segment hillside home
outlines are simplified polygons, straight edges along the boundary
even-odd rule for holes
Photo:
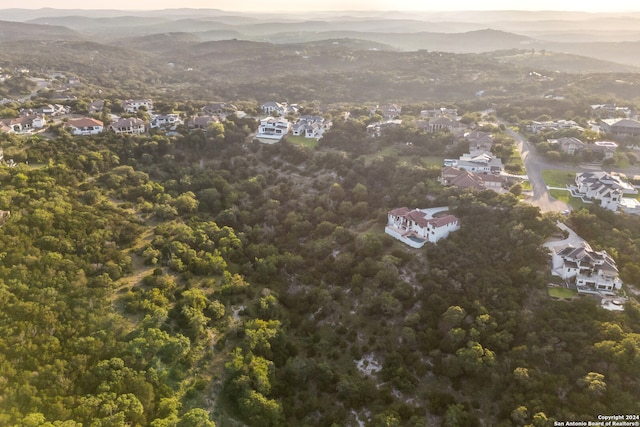
[[[563,137],[556,139],[548,139],[547,141],[552,148],[561,151],[570,155],[574,155],[580,152],[585,149],[585,145],[582,141],[577,138],[573,137]]]
[[[272,115],[276,112],[277,116],[283,117],[289,114],[298,114],[299,106],[295,104],[280,103],[272,101],[269,101],[261,105],[261,109],[264,114]]]
[[[16,118],[0,119],[0,123],[2,124],[1,129],[7,133],[25,133],[32,132],[36,129],[40,129],[46,127],[46,120],[43,116],[37,115],[27,115]]]
[[[440,108],[433,109],[427,110],[422,110],[420,113],[422,118],[425,119],[435,118],[442,117],[457,118],[457,109],[442,107]]]
[[[393,237],[414,248],[422,248],[427,241],[432,243],[436,243],[440,240],[447,237],[450,233],[460,229],[460,222],[458,218],[452,215],[447,215],[436,218],[430,218],[426,211],[415,209],[413,210],[403,207],[388,212],[388,221],[384,231]]]
[[[256,138],[261,139],[268,139],[279,140],[290,131],[291,127],[290,122],[285,119],[280,117],[276,118],[272,117],[261,119]]]
[[[217,117],[212,115],[204,115],[202,116],[197,116],[190,118],[187,122],[187,127],[190,129],[197,129],[206,130],[211,123],[218,123],[219,121]]]
[[[614,104],[596,104],[590,106],[592,111],[592,116],[602,119],[628,118],[632,118],[632,110],[628,107],[619,107]]]
[[[485,190],[492,190],[498,192],[503,192],[505,184],[504,180],[501,176],[489,174],[480,174],[449,166],[445,166],[442,171],[441,175],[437,180],[443,185],[455,186],[461,188],[480,191]]]
[[[150,128],[166,128],[175,129],[176,126],[184,123],[178,114],[168,114],[166,115],[153,115],[150,122]]]
[[[325,130],[329,129],[331,125],[330,122],[319,116],[302,116],[292,127],[292,134],[295,136],[303,136],[306,138],[313,138],[317,139],[321,138]]]
[[[618,269],[614,260],[608,255],[606,251],[595,251],[585,242],[579,247],[575,247],[571,245],[552,249],[552,274],[560,277],[564,280],[576,286],[579,292],[588,293],[598,293],[613,294],[622,287],[622,282],[618,276]]]
[[[608,120],[602,120],[600,124],[602,130],[606,133],[621,137],[636,137],[640,136],[640,122],[636,120],[628,119],[610,119]]]
[[[638,194],[638,190],[632,185],[622,180],[620,176],[607,173],[602,170],[597,172],[591,172],[577,173],[575,179],[575,187],[572,192],[575,197],[588,198],[600,201],[600,206],[613,211],[617,211],[619,202],[621,201],[623,194]]]
[[[477,152],[466,153],[461,156],[460,157],[453,166],[471,172],[489,174],[498,174],[502,171],[503,167],[501,159],[494,156],[490,152],[485,152],[475,151]]]
[[[88,107],[88,112],[91,114],[101,113],[103,111],[105,103],[103,100],[95,100],[90,103]]]
[[[221,102],[217,102],[219,103],[214,103],[206,105],[202,108],[202,112],[206,115],[215,115],[223,117],[227,115],[232,114],[238,111],[238,108],[234,105],[229,103]]]
[[[479,151],[490,152],[493,144],[493,138],[490,133],[484,132],[477,130],[473,130],[475,131],[468,132],[464,134],[464,138],[469,144],[469,150],[472,152]]]
[[[74,135],[93,135],[98,134],[102,132],[104,128],[103,122],[92,118],[88,118],[84,118],[72,119],[67,122],[66,126],[70,131]]]
[[[67,114],[71,111],[70,107],[64,105],[58,104],[50,104],[38,108],[20,109],[20,116],[56,116],[60,115]]]
[[[110,130],[111,130],[117,134],[121,134],[140,135],[146,133],[146,124],[143,120],[136,118],[121,118],[109,126]]]
[[[387,105],[380,107],[380,111],[381,111],[384,118],[387,119],[393,119],[400,115],[402,110],[402,107],[396,104],[389,104],[391,105]]]
[[[617,143],[610,141],[597,141],[592,145],[590,147],[591,151],[601,153],[603,154],[604,159],[609,159],[613,158],[618,147]]]
[[[424,126],[427,131],[433,133],[441,131],[447,131],[455,133],[466,128],[466,125],[458,121],[448,117],[443,116],[431,118]]]
[[[123,101],[122,107],[125,112],[131,113],[135,113],[143,107],[148,111],[151,111],[153,108],[153,103],[151,99],[140,99],[136,100],[131,99]]]
[[[533,133],[538,133],[543,131],[562,130],[573,129],[581,131],[585,130],[580,126],[573,120],[561,120],[554,121],[547,121],[543,122],[533,121],[527,126],[527,130]]]

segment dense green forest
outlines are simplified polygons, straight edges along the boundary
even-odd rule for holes
[[[549,425],[550,420],[591,420],[599,414],[639,413],[640,307],[632,301],[621,315],[603,311],[589,298],[569,302],[549,300],[545,288],[549,263],[541,244],[556,231],[554,215],[543,215],[511,194],[463,193],[436,184],[439,168],[423,162],[423,156],[440,153],[449,140],[437,135],[416,143],[416,151],[378,157],[379,151],[395,144],[395,138],[368,138],[360,121],[337,122],[314,150],[285,142],[273,145],[245,142],[256,122],[229,119],[219,127],[178,136],[121,137],[111,134],[74,138],[61,129],[50,139],[1,135],[3,148],[12,150],[30,164],[0,168],[0,209],[12,212],[1,228],[0,279],[1,288],[0,417],[1,425],[182,426],[231,425],[271,426],[334,425],[407,426]],[[580,234],[615,257],[627,284],[640,281],[639,219],[614,215],[595,208],[574,213],[569,220]],[[388,210],[401,206],[424,207],[448,205],[461,220],[463,228],[443,241],[420,250],[409,249],[382,232]]]

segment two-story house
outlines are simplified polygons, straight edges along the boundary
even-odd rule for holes
[[[143,107],[148,111],[151,111],[153,108],[153,103],[151,99],[139,99],[133,100],[132,98],[127,100],[123,101],[122,107],[125,112],[131,113],[135,113]]]
[[[595,251],[585,242],[579,247],[575,247],[571,245],[552,249],[552,274],[560,277],[576,286],[579,292],[590,293],[612,293],[622,288],[622,282],[618,275],[618,269],[614,260],[608,255],[606,251]]]
[[[261,120],[256,138],[261,139],[266,139],[279,140],[289,132],[291,128],[290,122],[284,118],[278,117],[270,117]]]
[[[388,221],[384,232],[408,245],[415,248],[422,248],[426,242],[436,243],[440,240],[446,238],[453,231],[459,230],[460,226],[460,222],[458,218],[452,215],[447,215],[434,218],[429,216],[425,211],[416,209],[413,210],[403,207],[388,212]]]
[[[110,129],[117,134],[121,134],[140,135],[146,133],[146,125],[145,121],[140,119],[131,117],[132,118],[121,118],[109,126]]]
[[[594,199],[599,201],[601,207],[617,212],[618,206],[624,194],[638,194],[638,190],[632,185],[622,180],[620,176],[601,171],[591,172],[577,173],[575,179],[576,186],[573,193],[578,197]]]
[[[150,122],[150,128],[166,128],[175,129],[176,126],[183,123],[183,122],[178,114],[168,114],[164,115],[153,115]]]
[[[325,130],[330,129],[331,123],[322,117],[305,115],[301,117],[292,127],[292,134],[295,136],[303,136],[307,138],[313,138],[317,139],[321,138]]]

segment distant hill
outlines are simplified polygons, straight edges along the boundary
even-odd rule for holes
[[[165,54],[170,54],[174,52],[190,48],[192,46],[202,42],[202,39],[196,35],[189,33],[165,33],[121,39],[111,43],[114,46],[125,46],[148,53]]]
[[[280,33],[265,37],[266,41],[277,43],[291,43],[315,41],[326,39],[351,38],[371,41],[388,45],[398,49],[409,51],[414,50],[424,50],[441,51],[457,53],[477,53],[516,48],[520,48],[531,45],[535,45],[536,41],[527,37],[495,30],[487,29],[462,33],[433,33],[429,32],[411,33],[385,33],[340,31],[315,33],[311,32],[289,33]]]
[[[79,40],[83,38],[79,33],[64,27],[52,25],[42,25],[36,24],[5,21],[0,21],[0,42],[24,40]]]
[[[498,51],[487,54],[501,62],[513,64],[527,69],[536,70],[545,70],[555,72],[580,74],[595,73],[627,73],[640,72],[640,68],[609,61],[600,60],[584,56],[550,51],[530,50],[511,50],[507,51]]]

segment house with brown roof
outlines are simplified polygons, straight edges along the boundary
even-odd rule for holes
[[[70,130],[73,135],[93,135],[101,133],[104,129],[104,125],[103,122],[92,118],[82,117],[84,118],[72,119],[66,123],[66,127]]]
[[[200,116],[195,116],[187,120],[187,127],[190,129],[197,129],[206,130],[211,123],[218,123],[219,119],[214,115],[202,115]]]
[[[120,118],[114,123],[109,126],[109,129],[117,134],[121,134],[140,135],[146,133],[146,125],[145,121],[137,118],[132,117],[130,118]]]
[[[504,179],[500,176],[491,174],[477,173],[455,167],[448,166],[443,168],[441,175],[438,179],[441,184],[446,185],[455,186],[461,188],[480,191],[485,190],[492,190],[498,192],[503,192],[505,183]]]
[[[388,221],[384,232],[414,248],[422,248],[426,242],[436,243],[440,240],[446,238],[450,233],[460,229],[460,222],[458,218],[453,215],[447,215],[434,217],[430,214],[428,209],[421,210],[417,209],[411,210],[405,207],[392,210],[388,212]]]
[[[8,133],[27,133],[31,132],[35,129],[39,129],[44,128],[46,124],[46,120],[44,116],[36,115],[21,115],[20,117],[14,118],[0,119],[0,129]]]

